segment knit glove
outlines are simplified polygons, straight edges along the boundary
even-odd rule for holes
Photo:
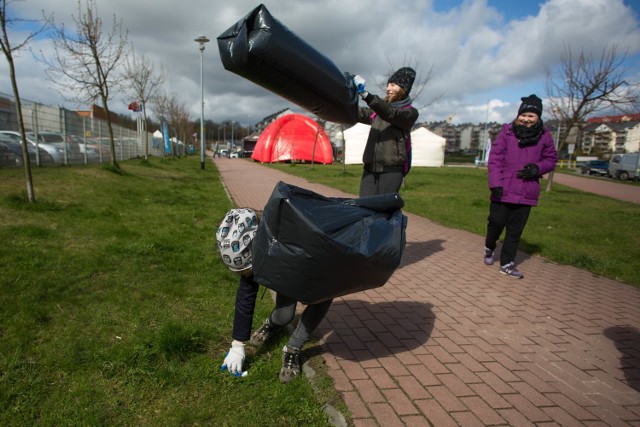
[[[243,363],[245,359],[245,346],[244,342],[233,340],[232,345],[224,360],[223,364],[221,368],[224,371],[226,368],[231,374],[239,376],[243,373],[242,369]]]
[[[503,189],[503,187],[492,187],[494,188],[490,188],[491,194],[491,199],[495,200],[496,201],[500,201],[502,197]]]
[[[537,165],[534,163],[529,163],[524,166],[524,168],[519,171],[518,172],[518,177],[519,177],[525,180],[532,180],[538,178],[539,169]]]

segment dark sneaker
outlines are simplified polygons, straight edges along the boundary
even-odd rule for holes
[[[485,247],[484,261],[485,265],[493,265],[494,263],[494,252],[491,250]]]
[[[299,375],[301,371],[300,356],[300,349],[294,348],[286,345],[283,349],[283,359],[282,368],[280,372],[279,377],[281,383],[287,383]]]
[[[524,274],[517,270],[514,261],[500,267],[500,273],[518,279],[522,279],[524,276]]]
[[[250,344],[251,344],[257,347],[261,346],[262,344],[278,330],[278,327],[274,326],[270,323],[269,318],[267,318],[257,331],[251,336],[250,340]]]

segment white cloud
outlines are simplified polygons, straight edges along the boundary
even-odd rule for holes
[[[489,119],[500,122],[512,120],[522,96],[535,92],[543,96],[545,66],[556,63],[565,44],[597,54],[606,46],[616,42],[622,51],[629,49],[631,77],[639,77],[640,33],[637,12],[620,0],[546,0],[536,12],[514,16],[512,10],[494,8],[492,0],[467,0],[446,11],[435,12],[432,1],[413,0],[391,3],[386,0],[300,0],[295,2],[265,1],[268,10],[295,34],[333,61],[339,69],[364,75],[372,91],[380,93],[390,70],[409,63],[424,74],[433,65],[432,79],[415,103],[422,107],[442,93],[441,98],[421,110],[420,121],[443,120],[454,112],[460,121],[477,123],[485,120],[489,101]],[[203,34],[211,39],[204,52],[205,86],[205,117],[215,121],[236,120],[244,124],[252,124],[264,117],[293,104],[222,68],[215,38],[255,7],[257,3],[248,1],[194,0],[179,2],[164,0],[98,0],[99,11],[106,25],[111,23],[113,14],[122,19],[137,53],[143,54],[158,64],[162,63],[167,75],[166,91],[178,93],[192,110],[192,117],[200,117],[200,54],[194,38]],[[53,83],[46,79],[43,64],[35,61],[27,51],[22,53],[16,64],[22,96],[43,103],[59,104],[63,103]],[[46,12],[54,12],[57,21],[71,24],[71,14],[77,14],[76,2],[65,0],[48,0],[45,5],[35,0],[9,3],[22,18],[39,18],[43,7]],[[0,91],[10,93],[6,61],[0,60]],[[51,48],[47,41],[39,41],[30,47],[50,52]],[[113,104],[126,111],[126,99]]]

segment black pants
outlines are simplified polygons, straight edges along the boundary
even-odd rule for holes
[[[505,236],[500,256],[500,265],[503,266],[515,260],[520,239],[527,222],[531,210],[531,206],[496,202],[491,202],[490,207],[485,245],[489,250],[495,250],[499,237],[506,228]]]
[[[251,330],[259,286],[253,279],[241,276],[236,296],[232,339],[245,342],[250,339]],[[302,348],[309,340],[315,330],[324,318],[332,304],[332,299],[320,303],[307,305],[304,310],[297,326],[287,344],[291,347]],[[278,293],[276,297],[276,305],[270,316],[271,325],[282,327],[288,324],[294,319],[296,313],[297,301]]]
[[[398,193],[403,181],[403,174],[401,171],[395,172],[373,173],[364,171],[360,183],[359,196],[361,197],[384,194],[391,193]]]
[[[330,308],[333,300],[331,299],[320,303],[307,305],[304,310],[296,327],[287,344],[290,347],[301,349],[309,340],[315,330],[322,321]],[[297,301],[278,293],[276,296],[276,306],[270,316],[270,321],[272,325],[279,326],[284,326],[290,323],[294,319],[296,311]]]

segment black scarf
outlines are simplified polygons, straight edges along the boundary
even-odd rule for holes
[[[539,140],[544,130],[542,120],[539,120],[534,126],[528,127],[514,123],[512,125],[514,132],[519,141],[519,146],[522,148],[530,146],[535,146]]]

